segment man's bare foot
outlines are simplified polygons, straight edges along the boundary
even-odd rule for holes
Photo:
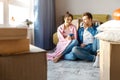
[[[62,54],[59,55],[53,58],[53,62],[56,63],[59,61],[62,56]]]

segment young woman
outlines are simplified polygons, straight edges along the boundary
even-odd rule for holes
[[[69,53],[72,49],[72,48],[78,44],[78,41],[76,40],[77,38],[77,33],[76,26],[71,23],[73,19],[72,13],[71,15],[69,12],[67,12],[64,17],[64,23],[59,26],[57,30],[57,33],[59,41],[57,44],[56,49],[53,53],[47,53],[47,59],[49,60],[53,60],[51,61],[56,62],[62,57],[66,59],[72,60],[75,58],[71,55],[66,53]]]

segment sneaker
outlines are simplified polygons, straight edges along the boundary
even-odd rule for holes
[[[93,67],[98,68],[99,68],[99,56],[96,56],[95,63],[94,61]]]
[[[95,62],[96,58],[95,54],[94,56],[93,54],[93,62]]]

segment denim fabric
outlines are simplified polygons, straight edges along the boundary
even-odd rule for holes
[[[92,55],[89,53],[90,52],[85,49],[78,46],[74,46],[76,47],[73,47],[71,54],[73,54],[76,58],[89,61],[94,61],[95,59],[95,55]]]
[[[92,50],[96,56],[97,52],[98,49],[99,51],[100,46],[99,41],[100,40],[95,38],[93,43]]]
[[[78,47],[79,44],[77,40],[75,40],[71,41],[71,42],[68,47],[64,50],[63,54],[63,58],[67,60],[72,60],[81,59],[89,61],[94,61],[95,59],[95,55],[97,54],[97,50],[99,50],[99,40],[95,38],[93,44],[89,44],[87,45],[83,48],[82,49],[79,45]]]
[[[78,39],[79,43],[83,43],[83,39],[84,27],[80,27],[78,30]],[[89,31],[94,37],[97,33],[97,29],[94,28],[95,26],[91,27],[90,27],[86,30]]]
[[[98,48],[99,50],[99,40],[95,38],[94,39],[93,43],[87,45],[83,48],[80,47],[80,45],[73,48],[71,53],[69,54],[73,54],[76,58],[90,61],[94,61],[95,56],[97,53]],[[79,44],[82,44],[83,42],[83,36],[84,30],[84,26],[83,26],[79,28],[78,31],[78,40]],[[92,25],[92,27],[90,27],[87,29],[94,37],[98,32],[96,28],[99,26],[97,25]]]
[[[62,54],[63,54],[63,58],[67,60],[72,60],[81,59],[89,61],[94,61],[95,59],[95,55],[97,47],[96,49],[96,43],[87,45],[85,48],[79,48],[81,47],[76,45],[78,45],[78,41],[77,40],[73,40],[65,50]],[[95,52],[95,54],[93,50],[93,44],[94,46],[95,50],[94,48]]]
[[[78,58],[71,52],[69,53],[64,55],[64,59],[67,60],[76,60]]]
[[[73,47],[78,45],[78,41],[76,40],[72,40],[71,42],[63,52],[62,55],[63,53],[63,58],[69,60],[75,60],[76,59],[73,54],[70,53]]]

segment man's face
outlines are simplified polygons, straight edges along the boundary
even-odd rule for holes
[[[82,18],[84,26],[86,26],[90,24],[91,23],[91,19],[88,18],[88,16],[83,16]]]

